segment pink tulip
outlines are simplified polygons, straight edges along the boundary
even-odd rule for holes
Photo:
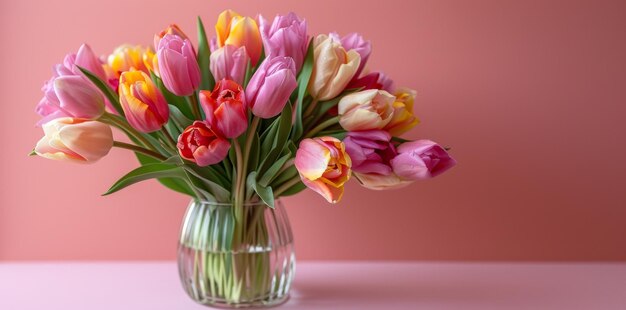
[[[416,140],[418,141],[407,142],[402,144],[397,148],[398,154],[391,162],[392,168],[396,175],[405,180],[420,180],[434,177],[446,171],[456,165],[456,161],[440,146],[434,142],[429,140]]]
[[[233,81],[229,80],[221,80],[216,85],[212,92],[204,90],[200,91],[200,103],[205,113],[207,122],[214,131],[219,135],[228,138],[235,138],[242,134],[248,126],[248,122],[244,92],[241,86]]]
[[[380,72],[379,75],[378,84],[382,85],[380,89],[384,90],[390,93],[393,93],[394,88],[393,85],[393,80],[388,76],[382,72]]]
[[[370,131],[349,132],[343,142],[352,161],[352,168],[354,172],[363,173],[372,173],[384,175],[388,175],[392,173],[392,169],[390,165],[390,160],[395,157],[396,153],[395,147],[390,142],[391,136],[388,132],[381,130],[368,130]]]
[[[330,36],[333,40],[340,41],[343,48],[347,51],[354,50],[360,55],[361,59],[358,69],[354,75],[353,80],[358,78],[366,64],[372,49],[370,41],[365,40],[360,34],[356,33],[350,33],[342,38],[341,39],[337,33],[331,33]]]
[[[79,48],[77,54],[67,54],[64,59],[63,63],[53,66],[53,75],[49,80],[45,82],[42,88],[44,95],[36,107],[36,112],[44,118],[37,123],[40,125],[53,119],[60,117],[78,117],[78,115],[85,115],[89,118],[95,118],[103,113],[96,115],[101,108],[101,103],[107,104],[108,102],[104,100],[98,89],[84,76],[77,66],[80,66],[90,71],[100,78],[106,81],[106,75],[104,71],[102,62],[96,56],[88,45],[84,44]],[[55,81],[60,77],[82,77],[86,83],[81,83],[74,80],[61,82],[63,87],[66,91],[63,107],[55,89]],[[77,87],[81,89],[92,88],[89,90],[84,90],[76,97],[84,96],[91,97],[91,100],[78,103],[74,100],[67,98],[74,96],[66,93],[73,87]],[[83,107],[86,111],[80,111]],[[100,94],[99,97],[95,93]]]
[[[212,52],[210,56],[210,70],[216,81],[224,79],[231,80],[241,85],[244,81],[247,64],[250,58],[247,54],[245,46],[240,47],[238,48],[232,45],[226,45]]]
[[[87,119],[96,119],[104,113],[104,96],[91,83],[79,76],[62,76],[55,79],[50,86],[48,83],[45,87],[50,88],[45,91],[46,95],[43,100],[47,101],[38,107],[38,112],[46,116],[39,122],[42,124],[59,117],[69,117]]]
[[[328,137],[322,137],[318,138],[306,139],[301,141],[295,157],[295,165],[300,175],[302,182],[308,187],[324,197],[328,202],[335,203],[341,199],[344,191],[344,184],[349,180],[351,172],[351,160],[349,156],[346,152],[344,144],[336,138]]]
[[[346,89],[357,89],[361,88],[362,90],[375,89],[382,89],[383,85],[379,83],[380,77],[380,72],[373,72],[357,79],[353,79],[346,87]]]
[[[206,122],[196,121],[185,129],[178,139],[177,147],[182,158],[195,162],[199,166],[206,166],[218,163],[224,159],[228,153],[230,146],[229,141],[219,136],[210,128]]]
[[[200,81],[200,71],[193,48],[190,41],[173,34],[166,34],[159,42],[157,56],[158,60],[159,72],[166,88],[171,92],[179,96],[189,96],[198,88]]]
[[[296,75],[296,67],[294,61],[289,57],[277,56],[279,57],[266,58],[252,77],[246,89],[246,99],[254,115],[264,118],[270,118],[279,114],[283,109],[291,94],[297,86]]]
[[[261,35],[263,40],[266,55],[291,57],[294,61],[296,66],[296,70],[299,71],[304,61],[306,54],[308,43],[307,26],[306,21],[299,19],[295,13],[291,12],[285,16],[277,15],[270,25],[267,20],[261,16],[259,18]]]
[[[40,156],[51,159],[83,163],[93,163],[97,161],[108,154],[113,145],[113,138],[111,129],[108,125],[95,121],[91,121],[82,119],[66,118],[56,118],[42,126],[45,135],[37,144],[34,151]]]

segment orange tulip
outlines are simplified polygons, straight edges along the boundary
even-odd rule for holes
[[[247,54],[250,56],[252,66],[255,66],[259,60],[262,51],[263,45],[259,28],[256,21],[250,17],[244,17],[231,10],[224,10],[219,16],[215,26],[217,37],[217,47],[221,48],[226,45],[232,45],[236,47],[240,47],[245,46]]]

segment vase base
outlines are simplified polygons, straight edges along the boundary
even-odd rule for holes
[[[270,300],[266,300],[254,301],[243,303],[229,303],[222,300],[217,300],[195,301],[198,303],[210,307],[222,309],[231,309],[254,308],[269,308],[279,306],[285,303],[289,300],[290,296],[291,295],[287,294],[282,297]]]

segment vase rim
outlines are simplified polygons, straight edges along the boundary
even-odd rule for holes
[[[234,203],[230,202],[217,202],[205,200],[195,199],[191,199],[190,204],[194,203],[202,205],[209,205],[219,207],[232,207]],[[261,201],[257,201],[259,202],[246,202],[242,204],[245,207],[263,206],[267,206],[266,202]],[[276,199],[274,204],[276,204],[280,203],[280,199]]]

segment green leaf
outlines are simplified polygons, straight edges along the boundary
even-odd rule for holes
[[[275,188],[277,188],[284,183],[292,179],[298,175],[298,172],[295,166],[291,166],[282,172],[271,182],[271,186]]]
[[[111,194],[131,185],[148,179],[168,177],[173,178],[184,178],[184,173],[178,166],[164,163],[156,163],[152,164],[147,164],[133,170],[121,178],[114,184],[111,187],[103,196]]]
[[[300,192],[305,189],[306,189],[306,186],[301,182],[299,182],[297,183],[288,189],[286,190],[281,194],[280,195],[281,197],[294,195]]]
[[[194,117],[190,107],[187,102],[186,98],[184,97],[177,96],[169,91],[164,85],[161,78],[157,76],[151,71],[151,77],[153,81],[161,92],[166,100],[169,104],[174,106],[180,110],[184,116],[189,119],[194,119]]]
[[[268,186],[271,182],[277,175],[279,171],[283,166],[291,157],[291,152],[287,152],[287,154],[281,157],[270,166],[270,167],[263,175],[258,181],[258,185],[259,184],[263,186]]]
[[[303,102],[307,89],[311,75],[313,67],[314,57],[314,50],[313,37],[309,43],[307,51],[306,57],[301,70],[298,76],[297,98],[296,105],[295,122],[292,131],[292,137],[296,140],[300,138],[303,133],[302,117],[303,107]]]
[[[159,178],[158,180],[161,184],[170,189],[180,193],[195,197],[193,190],[191,189],[186,181],[176,178]],[[148,164],[159,163],[161,162],[153,158],[140,153],[134,153],[138,159],[139,163],[143,165]],[[169,158],[165,163],[172,163]],[[180,159],[178,156],[174,156],[177,157]]]
[[[263,157],[264,158],[272,149],[274,143],[276,132],[277,131],[279,126],[280,120],[281,119],[277,118],[274,121],[262,135],[260,138],[262,143],[261,144],[261,153]]]
[[[256,171],[252,171],[247,178],[247,183],[248,187],[252,188],[263,201],[268,206],[273,209],[274,207],[274,200],[273,191],[271,187],[266,187],[261,185],[257,183],[256,178]]]
[[[30,150],[32,151],[28,153],[28,156],[33,156],[37,155],[36,151],[33,149],[34,150]]]
[[[197,57],[199,66],[201,71],[201,80],[200,89],[205,90],[213,90],[215,83],[214,77],[210,71],[210,50],[205,31],[203,23],[199,15],[197,19],[198,43],[198,53]]]
[[[253,132],[255,133],[251,133],[254,135],[250,151],[249,152],[249,158],[248,169],[253,171],[256,170],[259,162],[260,154],[260,144],[259,140],[260,140],[257,132]]]
[[[113,106],[118,113],[123,116],[125,115],[123,110],[119,102],[119,97],[117,93],[103,81],[93,73],[86,69],[79,66],[77,66],[82,73],[102,92]]]
[[[219,175],[214,169],[206,167],[199,167],[192,165],[184,165],[183,168],[186,172],[196,177],[205,184],[208,189],[212,195],[220,201],[226,201],[230,196],[230,191],[225,188],[220,184],[225,184],[227,181],[223,179],[223,176]]]
[[[291,105],[286,104],[281,114],[277,120],[279,121],[278,126],[271,149],[262,162],[258,170],[260,173],[264,173],[269,167],[279,156],[281,154],[286,142],[288,140],[291,129],[291,122],[292,114]],[[269,135],[266,139],[272,138]]]
[[[252,76],[253,70],[252,66],[251,65],[251,61],[249,58],[246,65],[246,68],[244,78],[244,82],[242,86],[245,89],[247,86]]]

